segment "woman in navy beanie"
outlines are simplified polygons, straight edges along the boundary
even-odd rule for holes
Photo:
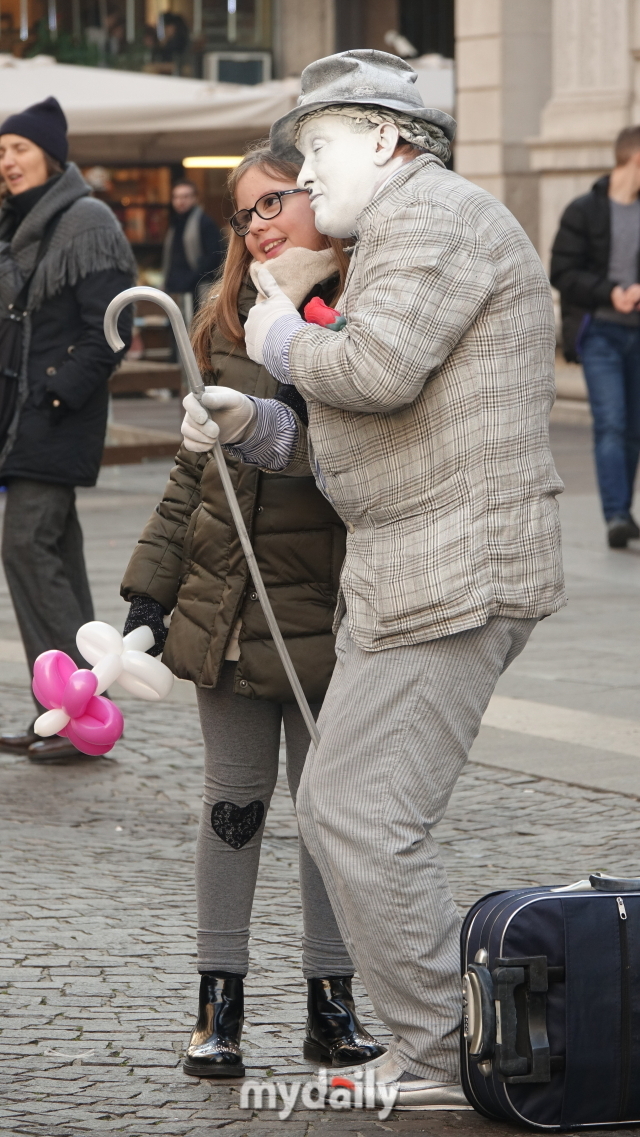
[[[135,281],[136,267],[132,252],[111,209],[94,199],[77,166],[68,160],[67,120],[57,100],[51,97],[7,118],[0,126],[0,187],[6,190],[0,214],[0,322],[17,315],[22,319],[22,352],[17,372],[3,359],[0,333],[0,480],[7,488],[2,545],[2,561],[30,669],[39,653],[57,647],[85,666],[74,643],[78,627],[94,617],[83,553],[82,535],[75,507],[75,485],[94,486],[99,471],[107,419],[109,377],[119,359],[106,344],[102,323],[105,310],[112,298]],[[85,758],[64,738],[39,740],[27,724],[21,734],[0,736],[0,747],[26,751],[31,760],[51,762],[72,757]],[[123,313],[120,335],[127,344],[130,338],[131,316]]]

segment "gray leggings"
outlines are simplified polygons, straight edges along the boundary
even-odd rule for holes
[[[247,699],[233,693],[235,663],[225,662],[217,688],[196,690],[205,745],[204,801],[196,849],[196,890],[198,915],[197,960],[198,971],[225,971],[246,976],[249,959],[249,925],[259,863],[264,821],[277,779],[281,726],[285,729],[288,783],[294,804],[310,739],[297,705]],[[354,975],[354,968],[337,926],[321,876],[303,842],[299,842],[299,869],[303,921],[302,968],[305,978]],[[317,716],[321,704],[312,704],[312,712]]]

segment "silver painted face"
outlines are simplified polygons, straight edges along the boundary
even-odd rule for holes
[[[305,159],[298,180],[298,185],[309,190],[311,206],[315,213],[316,227],[321,233],[337,237],[347,237],[355,233],[357,217],[372,199],[377,189],[400,161],[392,158],[397,132],[392,144],[381,149],[379,143],[380,127],[373,127],[365,132],[354,131],[348,120],[333,114],[316,117],[303,124],[297,144]]]

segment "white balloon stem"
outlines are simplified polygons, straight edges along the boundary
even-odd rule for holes
[[[123,650],[134,650],[144,652],[154,646],[155,641],[155,637],[149,626],[145,625],[135,629],[123,638]]]
[[[104,656],[92,669],[98,680],[98,685],[96,689],[96,695],[100,695],[113,683],[117,680],[121,673],[123,668],[123,661],[121,655],[111,653]]]

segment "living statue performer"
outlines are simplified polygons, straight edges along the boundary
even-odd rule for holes
[[[304,155],[298,186],[308,189],[319,232],[358,239],[343,295],[335,306],[347,319],[341,332],[306,325],[262,265],[257,278],[268,299],[251,309],[244,329],[248,354],[305,397],[309,413],[308,433],[291,414],[288,428],[263,403],[256,411],[255,427],[238,448],[247,463],[272,428],[274,443],[268,467],[297,476],[309,470],[348,528],[336,623],[338,660],[319,720],[321,743],[308,757],[297,800],[300,831],[321,872],[343,936],[378,1013],[394,1035],[389,1052],[375,1061],[375,1085],[397,1090],[397,1108],[459,1107],[465,1101],[459,1083],[459,917],[431,829],[441,819],[498,678],[525,645],[537,621],[564,605],[557,500],[562,488],[549,450],[548,419],[554,396],[555,329],[549,285],[538,257],[518,223],[499,201],[445,167],[455,123],[446,114],[425,108],[414,86],[415,73],[402,59],[375,51],[355,49],[317,61],[303,71],[300,104],[272,127],[272,147],[282,156]],[[188,430],[207,434],[202,412],[190,404]]]
[[[231,518],[215,462],[209,454],[210,438],[201,443],[188,441],[180,450],[164,496],[147,524],[126,571],[122,592],[131,603],[125,631],[148,623],[156,633],[156,650],[177,675],[195,682],[205,747],[204,802],[196,851],[197,965],[201,974],[199,1014],[183,1064],[186,1074],[209,1077],[242,1076],[243,983],[249,967],[249,926],[265,820],[276,781],[282,722],[286,738],[288,781],[294,801],[310,737],[270,637]],[[227,408],[219,418],[222,442],[242,438],[254,413],[253,393],[269,400],[278,395],[278,382],[245,355],[243,325],[258,295],[248,272],[252,263],[268,262],[290,296],[301,306],[313,296],[331,302],[342,287],[347,266],[341,244],[317,233],[307,193],[295,187],[302,156],[294,149],[293,160],[278,159],[265,146],[251,151],[231,175],[229,189],[236,206],[224,275],[196,317],[194,346],[202,372],[224,385],[207,387],[206,405],[219,405],[219,391]],[[298,478],[268,473],[237,461],[238,455],[228,457],[238,496],[280,626],[314,714],[319,712],[335,662],[332,622],[345,543],[344,524],[316,487],[307,466]],[[384,1052],[358,1021],[350,988],[354,967],[340,935],[320,873],[301,842],[300,879],[304,930],[302,964],[308,983],[308,1020],[304,1056],[335,1066],[363,1062]],[[301,432],[307,419],[304,399],[289,385],[283,393],[297,407]],[[266,403],[289,422],[286,403]],[[174,610],[168,636],[164,617]]]

